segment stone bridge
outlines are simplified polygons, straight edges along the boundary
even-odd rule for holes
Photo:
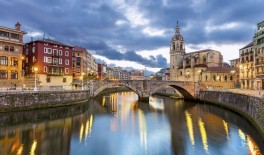
[[[138,96],[140,100],[144,101],[148,101],[150,96],[154,93],[158,91],[158,90],[167,86],[170,86],[178,90],[184,97],[184,98],[194,100],[198,96],[199,92],[199,84],[194,82],[186,81],[164,81],[144,80],[120,80],[116,81],[108,80],[103,80],[99,81],[93,81],[88,84],[88,88],[91,96],[95,97],[96,96],[102,91],[107,88],[109,88],[119,86],[124,86],[130,89],[135,92]]]

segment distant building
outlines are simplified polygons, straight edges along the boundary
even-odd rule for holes
[[[102,64],[98,63],[98,78],[99,80],[103,80],[107,79],[107,65],[106,64]]]
[[[23,35],[27,33],[23,31],[21,31],[21,27],[20,23],[15,24],[15,29],[6,27],[0,26],[0,87],[4,87],[8,89],[18,87],[22,87],[22,82],[24,73],[22,69],[22,63],[23,55],[22,57],[23,45]]]
[[[169,73],[170,69],[168,68],[164,68],[162,69],[155,74],[156,80],[169,80]]]
[[[205,87],[220,88],[233,88],[234,84],[237,80],[238,73],[235,68],[231,68],[223,63],[223,57],[221,52],[209,49],[203,50],[187,53],[185,51],[184,39],[180,33],[180,28],[177,23],[175,35],[172,37],[170,51],[170,80],[177,81],[186,81],[201,82]]]
[[[39,87],[45,89],[46,87],[60,89],[71,89],[71,85],[73,80],[72,75],[72,51],[73,47],[69,45],[50,39],[39,39],[25,44],[23,48],[23,53],[25,57],[25,62],[24,69],[26,74],[34,74],[34,68],[37,68],[37,72],[38,84]]]
[[[131,73],[130,78],[132,80],[144,80],[145,79],[144,75],[144,71],[142,70],[133,70],[129,72]]]

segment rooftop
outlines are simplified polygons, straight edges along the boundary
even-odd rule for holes
[[[62,43],[58,41],[54,40],[47,38],[49,39],[39,39],[32,42],[38,42],[36,41],[41,42],[48,43],[57,45],[69,47],[73,47],[73,46]]]
[[[28,34],[24,31],[20,31],[15,29],[2,26],[0,26],[0,29],[2,29],[15,32],[19,33]]]
[[[242,48],[240,50],[253,46],[253,41],[249,43],[249,44]]]

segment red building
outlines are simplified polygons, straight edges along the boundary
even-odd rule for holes
[[[31,74],[35,74],[34,68],[37,68],[38,86],[41,88],[54,87],[62,89],[71,89],[72,77],[72,51],[73,47],[69,45],[53,40],[48,39],[39,39],[41,40],[36,40],[25,44],[23,48],[23,54],[25,57],[24,63],[24,67],[26,75]]]

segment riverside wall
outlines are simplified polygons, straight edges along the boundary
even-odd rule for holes
[[[79,102],[89,100],[90,98],[88,91],[41,91],[37,92],[1,92],[0,95],[0,112],[18,111],[25,110],[37,109],[53,107],[71,105],[75,104]]]
[[[217,105],[226,107],[235,111],[241,114],[252,122],[252,123],[259,131],[262,135],[264,138],[264,102],[263,98],[252,96],[241,94],[234,93],[230,92],[212,91],[201,91],[199,95],[200,102],[201,101],[213,103]]]

